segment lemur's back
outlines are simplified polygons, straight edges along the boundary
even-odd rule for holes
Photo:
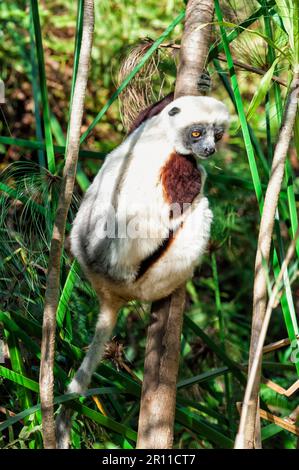
[[[141,223],[144,229],[144,222],[164,212],[168,214],[167,207],[162,197],[162,190],[159,186],[159,174],[160,168],[163,163],[163,157],[169,153],[171,147],[162,131],[157,132],[157,125],[152,125],[158,121],[158,116],[143,124],[136,130],[117,148],[108,155],[103,165],[84,197],[74,222],[71,234],[72,250],[82,265],[93,271],[108,277],[112,280],[119,281],[133,280],[134,275],[141,260],[155,249],[168,232],[166,227],[156,230],[155,226],[151,227],[150,237],[140,229],[138,234],[133,224]],[[139,238],[149,238],[147,243],[137,243]],[[129,267],[126,265],[129,259]]]

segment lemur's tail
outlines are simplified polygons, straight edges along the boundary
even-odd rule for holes
[[[122,123],[128,132],[131,128],[133,123],[140,112],[150,106],[154,100],[153,96],[152,83],[154,73],[157,71],[157,66],[159,62],[159,53],[157,49],[155,52],[142,68],[135,76],[120,95],[119,99],[120,103]],[[120,86],[123,81],[128,77],[152,45],[153,41],[149,39],[145,39],[131,47],[122,61],[117,76],[117,86]]]
[[[122,119],[124,127],[128,132],[131,128],[140,112],[147,108],[157,101],[157,93],[158,95],[158,100],[169,92],[169,79],[167,79],[167,73],[162,70],[158,70],[158,66],[161,62],[165,62],[165,70],[169,69],[169,64],[173,59],[173,55],[177,53],[177,49],[169,45],[160,45],[154,52],[120,95],[120,102]],[[146,38],[137,44],[130,48],[126,56],[122,61],[119,70],[117,78],[117,86],[120,86],[123,81],[128,77],[153,44],[154,40]],[[153,91],[154,83],[160,84],[158,93]],[[166,90],[163,88],[166,83]]]

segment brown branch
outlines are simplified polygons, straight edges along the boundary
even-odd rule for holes
[[[262,76],[264,76],[267,71],[261,68],[255,67],[240,61],[236,59],[233,59],[234,65],[235,66]],[[163,48],[180,49],[182,47],[178,44],[172,43],[164,43],[158,47]],[[279,77],[275,75],[274,74],[271,78],[273,82],[274,81],[285,87],[287,87],[287,82]],[[226,63],[227,59],[225,55],[224,54],[220,54],[214,59],[217,59],[221,61]]]
[[[233,59],[234,65],[245,70],[252,72],[256,74],[264,76],[267,72],[267,70],[249,65],[242,62],[236,59]],[[285,87],[287,87],[287,82],[279,77],[275,75],[272,76],[272,81],[274,81]],[[220,54],[215,58],[223,62],[227,62],[226,56],[223,54],[224,55]]]
[[[286,430],[298,436],[299,436],[299,427],[289,421],[288,422],[288,418],[281,418],[270,413],[270,412],[260,409],[259,413],[261,418],[268,421],[273,423]]]
[[[179,361],[180,339],[185,301],[185,285],[173,293],[172,296],[152,304],[151,323],[148,329],[145,363],[144,368],[144,377],[142,389],[141,404],[139,419],[137,448],[150,449],[167,449],[172,448],[173,440],[173,429],[175,413],[176,391],[176,385]]]
[[[185,301],[185,285],[175,291],[172,296],[152,304],[151,321],[148,331],[144,372],[139,420],[137,448],[144,448],[151,449],[172,447],[176,397],[176,384],[179,364],[180,350],[180,339]],[[186,11],[186,18],[180,53],[180,62],[175,91],[175,98],[184,95],[198,95],[198,78],[204,69],[210,38],[210,27],[201,28],[201,25],[211,23],[213,18],[214,0],[189,0]]]
[[[214,7],[214,2],[210,0],[189,0],[186,9],[185,28],[181,43],[180,56],[177,79],[175,89],[175,98],[186,95],[193,95],[195,96],[199,94],[197,85],[200,72],[204,70],[209,48],[211,35],[211,28],[213,19]]]
[[[272,292],[276,292],[274,298],[271,297],[266,311],[267,295],[267,273],[263,265],[268,266],[274,224],[275,214],[284,173],[284,167],[291,139],[297,111],[299,84],[299,72],[296,71],[291,88],[291,92],[287,103],[283,122],[275,149],[272,164],[271,173],[266,193],[259,233],[255,265],[255,274],[253,296],[253,311],[252,328],[249,363],[249,377],[244,400],[239,430],[236,440],[236,448],[253,448],[262,447],[259,440],[260,432],[260,420],[257,411],[259,407],[259,392],[261,373],[261,365],[262,349],[272,309],[275,303],[278,290],[278,280],[282,280],[282,271],[295,248],[296,235],[291,244]]]
[[[71,200],[74,186],[80,141],[80,134],[87,81],[92,42],[94,19],[94,0],[84,0],[83,30],[78,69],[71,110],[69,130],[63,179],[53,231],[49,259],[49,263],[44,308],[40,371],[40,392],[44,448],[56,448],[53,395],[53,384],[54,380],[53,373],[55,346],[56,312],[59,298],[60,276],[60,264],[63,246],[67,215]]]
[[[289,397],[293,395],[299,388],[299,379],[297,380],[287,389],[284,388],[272,381],[268,379],[264,379],[263,382],[266,386],[270,388],[279,394],[284,396]]]
[[[275,342],[268,344],[263,347],[263,354],[266,354],[272,352],[276,350],[287,346],[290,345],[290,339],[288,338],[284,338],[286,339],[279,340]]]
[[[278,417],[267,411],[260,408],[259,411],[259,416],[263,419],[273,423],[286,430],[298,436],[299,436],[299,427],[296,426],[295,421],[296,420],[293,420],[291,416],[290,416],[283,418]],[[239,412],[241,411],[242,407],[242,403],[238,402],[237,404],[237,408]]]

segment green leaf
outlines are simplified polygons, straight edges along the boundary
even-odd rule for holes
[[[292,22],[293,14],[293,1],[285,0],[275,0],[278,12],[283,23],[285,31],[286,31],[289,37],[290,43],[291,48],[294,50],[293,26]],[[295,1],[294,3],[296,3],[296,0]],[[298,22],[298,17],[297,20]]]
[[[189,328],[205,342],[210,349],[214,351],[217,356],[225,363],[230,370],[241,383],[244,384],[246,383],[246,380],[238,365],[232,360],[230,359],[220,346],[217,345],[209,336],[205,334],[199,326],[194,323],[194,322],[188,315],[184,315],[184,326]]]
[[[215,378],[224,374],[226,374],[230,371],[228,367],[224,367],[220,368],[217,368],[192,377],[187,379],[182,380],[178,382],[177,387],[178,389],[183,388],[190,386],[191,386],[197,383],[201,383],[207,381],[212,380]]]
[[[204,420],[194,413],[188,410],[184,409],[176,409],[176,420],[180,423],[185,426],[192,431],[208,439],[217,445],[221,448],[233,448],[233,440],[228,437],[222,432],[220,432],[220,427],[216,430],[211,424]]]
[[[28,378],[21,374],[15,372],[5,367],[0,365],[0,376],[24,387],[27,389],[37,393],[39,392],[39,386],[37,382],[29,378]]]
[[[63,325],[65,316],[69,303],[70,298],[75,284],[78,279],[78,275],[77,273],[80,268],[78,262],[75,260],[72,264],[66,280],[60,297],[58,306],[57,311],[57,326],[62,329]]]
[[[258,107],[263,101],[269,89],[276,65],[279,61],[279,57],[277,57],[270,68],[269,69],[265,74],[260,82],[260,83],[256,90],[248,109],[247,114],[247,120],[249,121],[252,117],[256,111]]]
[[[80,403],[73,402],[69,406],[89,418],[110,430],[122,435],[134,441],[137,439],[137,433],[130,428],[108,417],[103,415]],[[40,404],[37,404],[11,417],[0,424],[0,432],[1,432],[19,421],[39,411],[40,411]],[[73,400],[80,396],[76,394],[71,394],[67,394],[54,398],[54,405],[62,404]],[[103,388],[93,389],[89,390],[84,396],[97,395],[111,393],[110,389],[104,387]],[[115,392],[112,388],[112,393],[116,393]]]
[[[34,149],[45,149],[46,145],[43,141],[39,141],[22,139],[4,136],[0,136],[0,143],[7,145],[12,145],[17,146],[23,148]],[[104,160],[105,156],[106,156],[107,152],[100,152],[89,150],[79,150],[79,158],[88,158],[95,159]],[[64,154],[65,150],[65,145],[59,146],[54,144],[54,150],[56,154]]]

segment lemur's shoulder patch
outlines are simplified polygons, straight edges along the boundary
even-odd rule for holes
[[[195,197],[200,193],[202,181],[201,180],[201,173],[197,167],[195,158],[193,156],[183,155],[173,152],[170,155],[166,163],[161,169],[160,176],[165,200],[170,204],[179,203],[182,209],[184,203],[192,203]]]

